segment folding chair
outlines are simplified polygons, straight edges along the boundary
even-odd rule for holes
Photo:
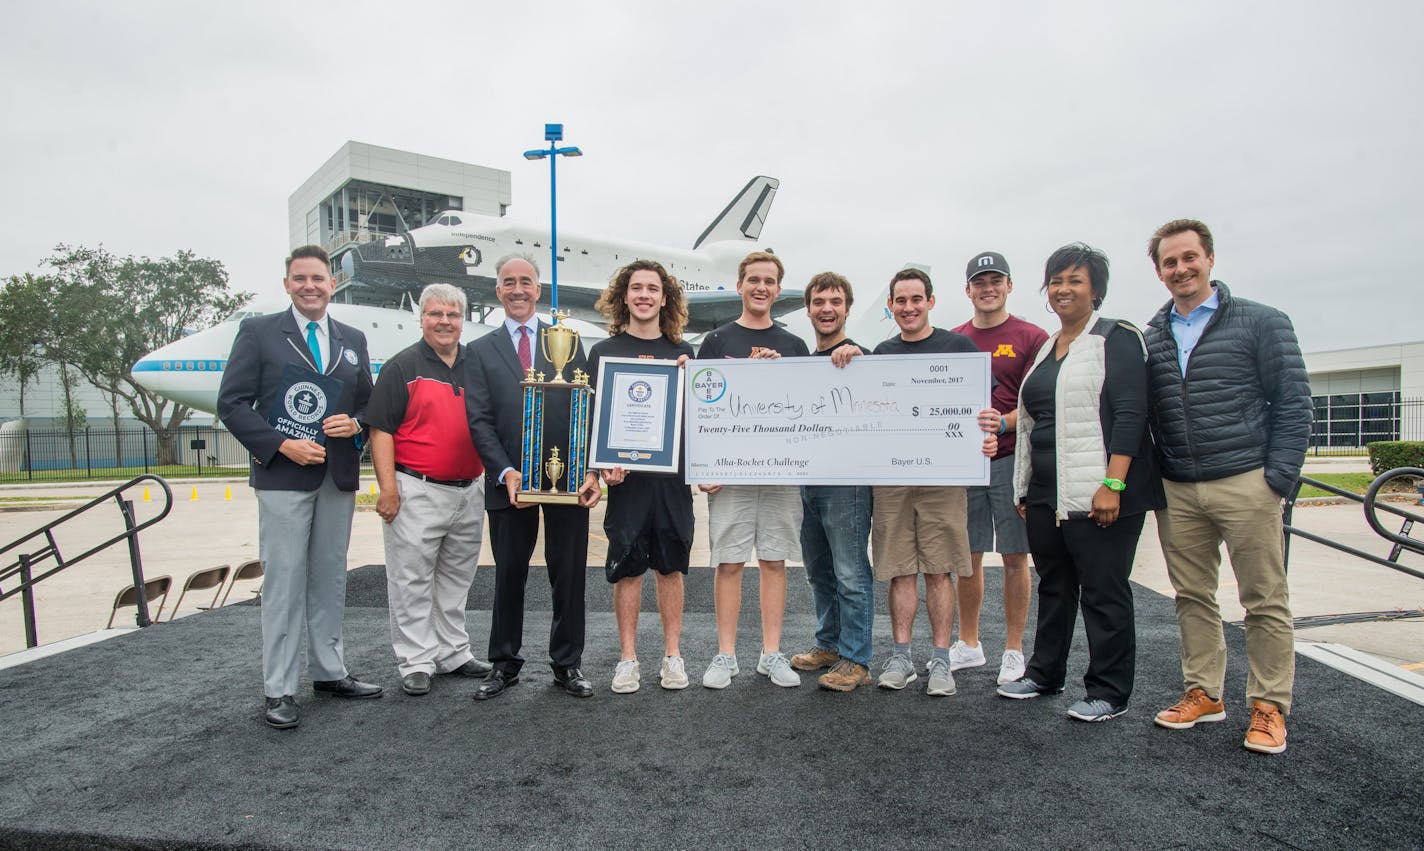
[[[233,573],[230,582],[219,606],[225,606],[234,585],[239,581],[263,578],[265,572],[261,560],[250,560],[240,564]],[[253,592],[256,596],[261,596],[261,584]]]
[[[230,566],[225,564],[193,573],[186,579],[177,602],[170,613],[170,623],[179,611],[184,597],[188,590],[203,590],[209,588],[214,588],[214,595],[208,606],[199,608],[211,608],[215,605],[229,574]]]
[[[166,599],[171,588],[172,580],[171,576],[162,576],[147,580],[144,584],[145,595],[150,604],[156,597],[162,597],[157,613],[151,616],[151,622],[157,623],[160,618]],[[118,609],[124,606],[137,606],[138,599],[136,586],[130,586],[120,591],[116,597],[106,629],[111,628]]]

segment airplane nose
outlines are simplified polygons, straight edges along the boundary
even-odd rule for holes
[[[209,359],[178,359],[161,357],[161,350],[136,362],[131,370],[131,375],[135,381],[146,389],[184,405],[202,410],[211,410],[215,403],[217,385],[220,381],[222,361]]]

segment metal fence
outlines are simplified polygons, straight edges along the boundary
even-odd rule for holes
[[[158,436],[145,426],[122,428],[40,429],[0,433],[0,483],[126,478],[152,472],[168,476],[222,476],[245,475],[249,454],[228,431],[212,427],[182,426],[171,444],[173,464],[158,465]],[[1424,440],[1424,399],[1400,400],[1397,393],[1316,396],[1309,453],[1318,456],[1364,454],[1368,442],[1391,440]]]
[[[189,426],[181,427],[170,445],[173,463],[159,466],[158,436],[146,426],[125,428],[37,429],[0,433],[0,483],[63,481],[123,478],[150,473],[166,475],[217,476],[246,475],[249,454],[229,432],[218,428]]]
[[[1397,392],[1349,394],[1313,397],[1314,416],[1310,446],[1310,455],[1338,455],[1361,454],[1369,443],[1379,441],[1424,440],[1424,399],[1401,400]]]

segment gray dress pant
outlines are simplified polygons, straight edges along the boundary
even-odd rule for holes
[[[338,680],[348,675],[343,658],[342,631],[347,569],[347,556],[356,494],[338,489],[328,473],[319,489],[312,491],[256,490],[259,507],[259,553],[265,572],[262,594],[263,662],[264,692],[269,698],[295,695],[298,686],[303,638],[307,643],[309,674],[314,681]]]

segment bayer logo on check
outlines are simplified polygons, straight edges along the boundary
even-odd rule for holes
[[[707,367],[697,371],[693,376],[692,387],[694,398],[703,403],[714,403],[720,400],[726,391],[726,381],[722,373],[716,368]]]

